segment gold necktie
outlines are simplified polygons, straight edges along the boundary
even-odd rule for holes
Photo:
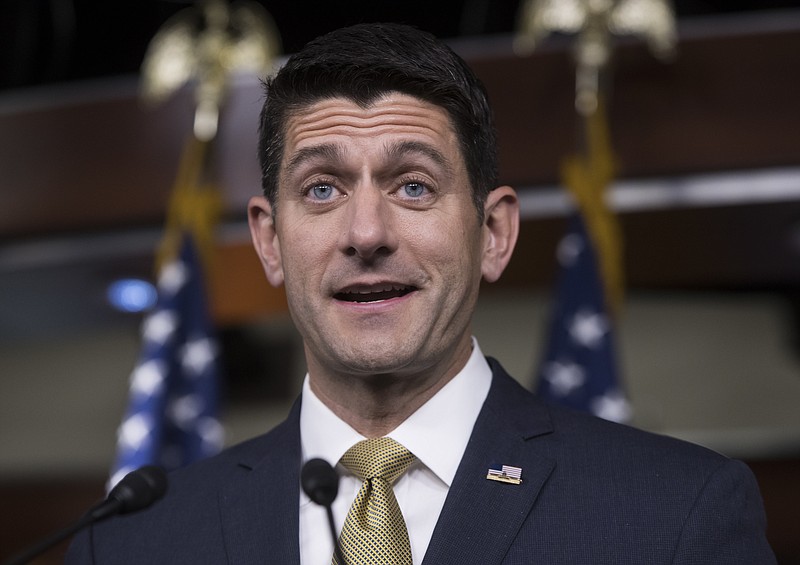
[[[364,440],[356,444],[343,455],[341,463],[364,481],[346,518],[339,540],[342,552],[348,565],[412,565],[412,558],[407,529],[400,509],[391,486],[408,468],[415,458],[409,451],[391,438],[384,437]],[[333,565],[340,565],[334,555]]]

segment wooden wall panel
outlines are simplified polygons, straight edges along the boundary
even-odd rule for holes
[[[778,24],[733,27],[712,21],[682,25],[677,58],[669,64],[656,60],[640,42],[622,41],[616,52],[610,109],[613,144],[619,160],[619,180],[785,167],[800,168],[800,113],[796,104],[800,97],[800,63],[800,12],[791,12]],[[186,89],[162,106],[147,109],[137,101],[135,76],[117,81],[77,85],[54,90],[17,92],[0,96],[0,240],[0,273],[5,246],[37,239],[64,238],[160,228],[183,143],[192,125],[191,96]],[[792,198],[787,201],[724,207],[673,208],[622,214],[627,280],[632,288],[779,288],[797,284],[800,277],[799,242],[800,200]],[[557,185],[559,162],[576,147],[576,120],[573,108],[573,66],[567,41],[556,38],[526,58],[513,55],[508,37],[482,39],[455,45],[485,81],[495,108],[501,146],[501,180],[531,193]],[[256,118],[263,99],[258,80],[242,78],[235,81],[223,118],[214,161],[223,195],[227,224],[242,226],[247,198],[261,190],[256,154]],[[238,236],[220,243],[224,263],[215,275],[214,313],[227,323],[285,309],[285,297],[265,283],[245,232],[237,228]],[[545,285],[552,281],[554,246],[563,231],[563,219],[556,216],[524,221],[517,253],[500,284],[520,286]],[[98,277],[108,277],[108,261],[97,265]],[[133,260],[121,253],[114,263],[132,265]],[[139,249],[138,264],[149,249]]]
[[[800,74],[793,71],[800,67],[800,16],[774,31],[744,30],[721,32],[710,21],[703,29],[684,34],[674,63],[660,63],[639,43],[624,43],[617,49],[611,104],[614,145],[620,159],[620,178],[655,176],[800,164],[800,145],[796,140],[800,125]],[[185,90],[159,108],[145,108],[136,100],[136,82],[132,80],[99,85],[93,83],[57,90],[11,93],[0,98],[0,236],[13,237],[117,228],[159,222],[173,180],[182,144],[191,129],[191,95]],[[457,45],[487,85],[496,111],[500,140],[503,181],[530,188],[557,182],[559,161],[575,147],[575,114],[572,108],[574,78],[569,50],[562,41],[524,58],[512,54],[510,38]],[[233,86],[218,140],[218,171],[229,215],[241,218],[247,198],[259,191],[260,183],[256,160],[256,121],[263,95],[256,80],[239,79]]]

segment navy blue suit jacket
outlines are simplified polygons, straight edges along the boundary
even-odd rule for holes
[[[765,519],[759,489],[747,466],[700,447],[542,404],[504,372],[492,359],[493,382],[448,495],[424,560],[426,565],[455,564],[623,565],[628,564],[764,565],[776,562],[765,538]],[[220,455],[172,474],[167,496],[146,512],[112,519],[78,535],[67,556],[66,564],[290,564],[299,562],[298,531],[299,477],[301,462],[298,401],[286,421],[267,434],[231,448]],[[523,482],[519,486],[486,480],[487,469],[494,464],[521,467]]]

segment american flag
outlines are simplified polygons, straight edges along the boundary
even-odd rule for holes
[[[497,465],[493,465],[488,471],[487,478],[495,480],[499,480],[505,482],[511,482],[515,484],[521,483],[522,470],[521,468],[507,465],[502,465],[498,470]]]
[[[561,269],[550,323],[549,338],[539,370],[537,393],[547,400],[591,413],[611,421],[626,422],[631,418],[631,409],[618,380],[612,325],[605,303],[605,296],[594,250],[581,215],[577,212],[571,217],[567,233],[558,246],[557,255]]]
[[[109,485],[113,486],[130,471],[147,464],[158,464],[167,469],[174,469],[218,452],[223,442],[223,430],[217,418],[217,386],[218,370],[217,347],[208,310],[202,270],[193,239],[185,235],[177,258],[163,266],[158,277],[158,302],[142,323],[142,349],[139,361],[131,374],[129,406],[118,431],[117,455]]]
[[[503,465],[501,471],[504,474],[510,477],[517,479],[521,478],[522,468],[505,465]]]

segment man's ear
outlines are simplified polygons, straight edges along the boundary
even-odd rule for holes
[[[273,286],[278,287],[284,283],[284,276],[280,248],[272,212],[272,207],[268,200],[262,196],[251,197],[248,206],[248,220],[253,244],[263,267],[268,280]]]
[[[486,200],[483,230],[484,234],[484,244],[482,262],[482,272],[484,279],[488,282],[494,282],[499,279],[510,260],[517,240],[519,229],[519,203],[515,190],[508,186],[501,186],[491,191]]]

